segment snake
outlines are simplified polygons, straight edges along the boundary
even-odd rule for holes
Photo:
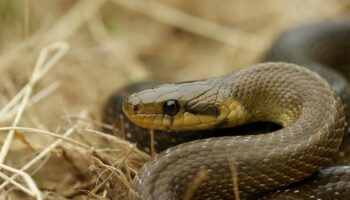
[[[337,65],[337,70],[346,72],[349,55],[350,24],[345,20],[339,20],[306,25],[292,29],[284,33],[275,41],[266,57],[270,62],[251,65],[219,77],[203,80],[155,86],[153,83],[137,84],[131,95],[128,87],[122,90],[125,94],[121,97],[116,94],[112,95],[105,107],[104,122],[115,123],[116,116],[126,116],[125,123],[127,130],[127,138],[141,146],[147,146],[147,129],[155,130],[156,149],[162,151],[143,166],[134,178],[132,185],[132,199],[162,200],[171,199],[234,199],[238,196],[243,199],[350,199],[350,166],[348,166],[348,113],[349,88],[345,77],[332,67]],[[274,124],[261,132],[260,123]],[[260,131],[248,129],[252,126]],[[160,145],[163,140],[166,144]]]

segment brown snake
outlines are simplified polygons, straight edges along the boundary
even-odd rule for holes
[[[280,129],[265,134],[245,135],[235,136],[240,133],[232,131],[230,136],[203,139],[178,145],[161,153],[154,159],[144,165],[133,181],[134,199],[183,199],[199,172],[204,172],[204,177],[200,182],[192,195],[192,199],[234,199],[232,166],[237,167],[239,195],[241,199],[350,199],[350,167],[344,166],[320,168],[329,163],[341,144],[345,125],[344,111],[338,96],[327,82],[313,72],[293,64],[279,63],[264,63],[246,67],[239,71],[230,73],[221,77],[200,81],[176,84],[169,84],[146,90],[129,96],[124,103],[124,111],[130,120],[141,127],[154,129],[195,130],[225,128],[260,121],[266,121],[281,125]],[[347,83],[342,85],[330,73],[323,73],[331,78],[327,80],[340,92],[347,90]],[[289,40],[301,40],[306,36],[305,31]],[[274,59],[292,61],[287,58],[275,56]],[[274,49],[278,49],[282,45],[276,45],[269,55],[274,55]],[[343,94],[342,101],[346,101],[348,97]],[[299,64],[311,65],[301,60]],[[316,28],[311,26],[311,30]]]

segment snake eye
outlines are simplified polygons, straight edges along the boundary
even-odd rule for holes
[[[168,100],[167,102],[166,100],[163,106],[163,110],[164,114],[166,114],[172,116],[176,115],[179,111],[180,110],[180,106],[176,100]]]

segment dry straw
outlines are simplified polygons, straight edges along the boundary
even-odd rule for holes
[[[151,158],[140,151],[128,142],[92,129],[95,127],[114,128],[108,125],[93,121],[84,106],[77,110],[83,110],[79,116],[75,117],[68,115],[65,119],[70,119],[71,123],[68,128],[63,131],[47,131],[45,121],[40,121],[34,113],[26,111],[29,107],[48,97],[65,83],[53,80],[39,91],[33,90],[69,49],[69,45],[65,42],[55,42],[65,40],[72,41],[76,53],[94,45],[101,49],[107,50],[102,53],[113,57],[112,61],[106,62],[108,67],[116,65],[116,60],[122,63],[122,67],[117,69],[128,68],[132,76],[151,69],[145,67],[147,59],[152,61],[151,65],[161,66],[152,71],[159,76],[165,63],[169,64],[177,59],[184,60],[182,68],[167,69],[170,78],[185,69],[192,70],[190,75],[196,71],[207,71],[209,75],[219,70],[214,66],[209,70],[202,70],[196,67],[207,62],[206,58],[210,58],[211,63],[222,65],[221,58],[229,57],[227,67],[230,71],[232,64],[238,65],[252,63],[251,57],[256,57],[265,51],[277,32],[299,22],[305,22],[309,16],[319,19],[320,16],[327,17],[346,11],[346,5],[342,5],[342,1],[303,1],[302,6],[296,1],[267,1],[262,4],[257,1],[235,1],[233,8],[241,6],[247,6],[247,10],[239,9],[235,11],[244,11],[247,16],[236,20],[234,12],[227,16],[234,20],[217,22],[210,19],[199,8],[204,5],[209,6],[210,14],[221,12],[211,8],[207,1],[202,1],[194,7],[192,2],[178,3],[199,14],[189,14],[189,13],[168,5],[176,1],[163,2],[159,1],[127,0],[100,0],[96,1],[86,0],[78,0],[59,16],[51,16],[57,20],[52,22],[49,28],[41,27],[31,34],[31,24],[36,15],[48,14],[47,10],[41,9],[46,13],[32,13],[38,11],[28,9],[35,4],[31,1],[25,0],[23,14],[25,38],[13,48],[2,52],[0,59],[0,71],[9,70],[17,60],[22,60],[22,56],[29,49],[34,52],[47,44],[41,51],[33,72],[29,81],[20,91],[16,90],[16,86],[9,77],[3,77],[4,87],[13,98],[8,102],[7,97],[0,96],[0,100],[4,105],[0,110],[0,121],[7,127],[1,127],[0,131],[7,134],[0,152],[0,177],[5,180],[0,185],[0,191],[9,191],[8,188],[13,188],[39,200],[45,197],[38,187],[31,176],[35,173],[33,168],[40,170],[53,152],[59,148],[68,147],[79,151],[79,156],[84,155],[93,166],[102,170],[91,172],[96,176],[84,183],[79,189],[73,188],[70,193],[62,195],[67,198],[79,196],[102,199],[113,198],[127,199],[129,193],[131,180],[143,162]],[[10,148],[14,146],[14,139],[17,133],[24,134],[44,135],[54,139],[49,143],[44,143],[41,151],[29,161],[16,167],[6,165],[5,161],[11,160],[8,153]],[[152,30],[146,34],[139,35],[128,32],[124,36],[122,31],[114,35],[109,29],[109,25],[113,23],[116,18],[121,29],[133,24],[144,28],[149,24]],[[210,45],[198,52],[188,50],[192,44],[200,43],[203,48],[207,41],[197,39],[203,37],[219,46],[223,46],[214,50],[220,49],[219,55],[227,55],[222,57],[214,55]],[[188,189],[186,198],[190,200],[206,176],[205,169],[199,171],[192,185]],[[239,200],[238,172],[233,158],[232,161],[232,171],[233,191]],[[114,141],[108,145],[99,148],[88,140],[93,137],[105,141]],[[26,119],[24,113],[33,121],[37,120],[38,128],[20,126]],[[155,48],[146,48],[135,45],[128,46],[130,41],[138,41],[134,43],[149,44]],[[176,46],[175,54],[170,53],[158,55],[161,50],[170,50]],[[79,78],[87,82],[92,78],[79,73]],[[121,185],[117,190],[109,190],[112,183]],[[72,52],[70,60],[82,62]],[[174,27],[185,31],[177,35],[175,31],[171,32]],[[192,34],[199,36],[194,43],[189,42],[184,45],[185,40],[191,41],[195,38]],[[123,22],[118,20],[130,17],[135,17],[129,21]],[[92,73],[102,71],[100,66],[94,68]],[[116,152],[120,154],[112,159],[108,155]],[[182,58],[188,54],[183,52],[191,52],[190,59]],[[93,59],[98,66],[106,63]],[[264,6],[264,12],[259,12],[259,6]],[[63,88],[73,93],[73,87]],[[80,188],[88,193],[81,195]],[[84,138],[77,133],[82,133],[89,138]],[[86,52],[79,57],[87,58]],[[130,11],[142,14],[139,17]],[[166,61],[159,63],[158,57]],[[111,11],[112,6],[103,6],[112,4],[115,8]],[[148,16],[150,20],[145,20],[143,16]],[[171,57],[178,53],[179,57]],[[87,29],[81,29],[85,24]],[[118,130],[125,135],[124,130]],[[115,85],[116,89],[122,85]],[[162,45],[162,41],[168,41]],[[116,59],[116,53],[120,56]],[[153,21],[162,22],[158,24]],[[67,113],[72,110],[67,109]],[[112,182],[117,179],[117,183]],[[165,28],[168,32],[164,33]],[[83,166],[87,168],[92,166]]]
[[[15,134],[16,127],[20,121],[21,117],[29,102],[30,97],[32,94],[35,86],[47,73],[63,56],[68,51],[69,47],[68,43],[60,41],[62,42],[56,42],[45,47],[41,51],[38,58],[31,77],[29,81],[19,92],[0,112],[0,118],[4,115],[6,116],[8,111],[10,111],[14,107],[18,108],[15,118],[12,124],[12,128],[1,128],[2,131],[7,130],[9,131],[5,139],[2,147],[0,153],[0,165],[2,170],[6,170],[11,172],[15,174],[11,178],[6,176],[5,174],[1,173],[1,177],[6,180],[0,187],[0,191],[9,183],[39,200],[42,200],[41,194],[36,186],[34,182],[31,178],[25,171],[44,156],[48,150],[44,151],[26,165],[19,170],[13,168],[9,166],[3,164],[6,158]],[[21,176],[25,181],[30,189],[27,189],[13,179],[18,176]],[[40,131],[36,130],[38,132],[53,135],[53,134],[44,131]],[[52,57],[48,58],[49,53],[55,52]],[[23,128],[22,130],[29,130],[29,128],[27,129]],[[31,131],[35,131],[35,129],[30,129]],[[52,149],[52,147],[47,149]]]
[[[69,45],[65,42],[56,42],[42,49],[40,53],[39,57],[35,66],[31,77],[29,81],[25,86],[3,109],[0,113],[4,113],[12,107],[20,102],[17,113],[13,122],[11,126],[17,126],[28,103],[29,99],[32,94],[34,87],[37,83],[62,57],[69,49]],[[13,129],[9,131],[9,132],[5,140],[0,152],[0,164],[4,163],[6,157],[12,141],[15,133]],[[48,54],[53,51],[58,51],[48,60]]]

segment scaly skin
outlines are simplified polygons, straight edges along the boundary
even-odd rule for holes
[[[230,160],[234,159],[238,171],[239,191],[241,199],[254,198],[266,192],[282,187],[301,180],[318,171],[320,167],[329,163],[330,159],[338,149],[341,142],[344,130],[344,112],[339,98],[327,82],[316,74],[306,69],[292,64],[278,63],[264,63],[247,67],[224,76],[204,81],[160,86],[156,88],[142,91],[127,98],[124,104],[123,109],[130,120],[141,127],[150,127],[158,129],[174,129],[179,130],[184,126],[184,130],[225,127],[238,125],[255,121],[269,121],[282,125],[282,129],[266,134],[243,136],[221,137],[195,141],[177,146],[159,154],[154,160],[145,164],[136,177],[133,184],[136,194],[134,199],[183,199],[186,191],[198,172],[202,169],[206,172],[206,176],[194,194],[193,199],[234,199]],[[160,105],[170,99],[178,100],[181,107],[180,112],[173,116],[161,114],[162,110]],[[207,112],[209,108],[217,112]],[[163,116],[164,120],[159,120],[158,116]],[[323,193],[313,195],[322,197]],[[192,87],[196,91],[189,91]]]
[[[350,64],[350,24],[346,18],[342,20],[335,20],[302,26],[288,31],[282,34],[276,41],[268,53],[267,60],[280,61],[295,63],[308,68],[316,72],[326,79],[339,94],[343,104],[348,124],[349,124],[349,108],[348,104],[350,95],[348,84],[346,80],[350,75],[348,68]],[[350,171],[348,166],[333,166],[325,168],[310,177],[291,185],[279,189],[264,195],[263,199],[350,199]],[[185,134],[174,131],[156,131],[155,138],[155,148],[159,152],[177,144],[196,139],[233,134],[238,134],[256,132],[267,132],[276,130],[276,127],[264,126],[266,124],[251,124],[242,128],[241,126],[236,129],[225,129],[217,131],[192,131]],[[140,84],[130,86],[122,90],[122,94],[118,93],[113,95],[105,109],[104,121],[113,124],[120,121],[118,115],[122,115],[121,108],[122,99],[129,94],[144,89],[154,87],[154,83],[140,87]],[[127,133],[127,139],[137,143],[138,147],[148,152],[150,144],[148,130],[135,126],[127,119],[125,119]],[[344,139],[338,151],[333,158],[336,163],[346,165],[350,164],[350,134],[347,126]],[[155,195],[143,196],[140,199],[160,199]],[[259,94],[247,100],[258,100],[262,97]],[[168,198],[171,199],[182,199],[176,195]],[[263,148],[274,149],[273,145],[265,147],[259,144]],[[219,197],[232,199],[232,196],[217,196]],[[217,139],[210,139],[220,146]],[[255,179],[252,176],[250,180],[256,182],[259,178]],[[244,152],[244,148],[239,146],[238,150]],[[295,169],[292,174],[286,174],[286,176],[294,176]],[[265,101],[276,102],[272,98]],[[241,172],[239,176],[248,177]],[[336,70],[342,71],[343,75],[339,74]],[[255,152],[253,150],[249,150],[253,156]],[[308,156],[309,149],[305,152]],[[153,189],[157,187],[151,184]],[[165,156],[163,152],[160,157]],[[214,172],[219,174],[220,170]],[[148,170],[143,169],[143,173]],[[173,149],[182,148],[181,146]],[[261,154],[258,150],[256,153]],[[231,180],[228,184],[232,184]],[[233,188],[229,188],[231,192]]]
[[[350,88],[347,79],[350,79],[350,27],[349,18],[344,18],[346,19],[331,20],[313,24],[310,24],[298,27],[285,32],[278,38],[276,40],[267,54],[267,60],[272,61],[279,61],[295,63],[316,72],[326,79],[337,92],[341,99],[345,112],[347,124],[350,125],[350,108],[349,104],[350,100]],[[347,125],[343,142],[338,152],[334,158],[336,163],[350,165],[350,129]]]

